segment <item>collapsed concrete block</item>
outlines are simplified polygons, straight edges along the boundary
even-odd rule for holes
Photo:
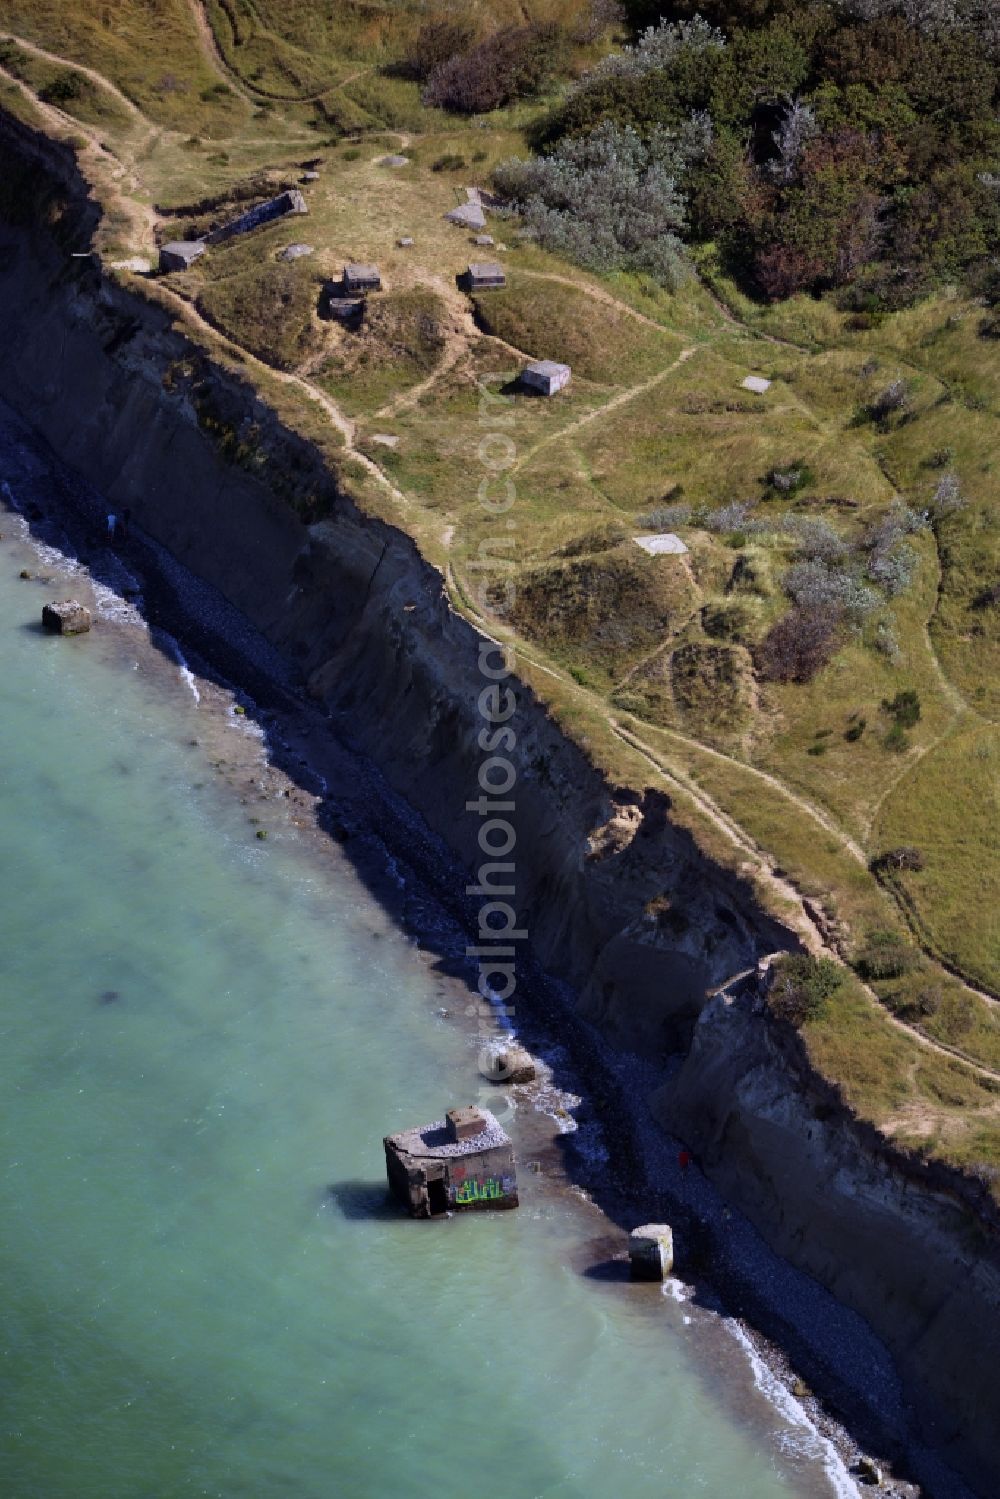
[[[481,206],[476,202],[468,202],[443,215],[445,219],[458,227],[474,231],[483,231],[486,226],[486,220]]]
[[[480,1070],[490,1081],[500,1084],[524,1084],[535,1080],[538,1075],[538,1067],[536,1061],[520,1043],[512,1039],[495,1039],[484,1047],[480,1055]]]
[[[664,1224],[646,1224],[632,1230],[629,1240],[629,1256],[632,1279],[652,1281],[663,1281],[671,1272],[673,1265],[673,1242],[671,1226]]]
[[[457,1209],[514,1208],[518,1205],[516,1174],[512,1142],[493,1115],[487,1110],[467,1108],[450,1110],[446,1119],[384,1138],[388,1181],[393,1193],[415,1217],[433,1217]]]
[[[42,617],[43,627],[50,632],[66,635],[85,633],[92,628],[92,616],[90,610],[75,600],[63,600],[49,603],[43,606]]]

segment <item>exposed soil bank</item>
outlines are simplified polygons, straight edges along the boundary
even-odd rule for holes
[[[616,794],[522,687],[514,727],[517,904],[539,962],[574,988],[580,1011],[612,1045],[648,1059],[638,1072],[657,1116],[698,1150],[708,1173],[772,1245],[866,1318],[894,1353],[912,1405],[908,1443],[956,1464],[985,1495],[998,1490],[1000,1395],[993,1364],[1000,1341],[1000,1260],[995,1220],[959,1174],[911,1162],[847,1117],[786,1038],[771,1033],[752,998],[721,995],[704,1006],[703,994],[794,939],[757,907],[751,887],[706,859],[686,832],[672,823],[663,794]],[[0,234],[0,295],[5,331],[0,354],[0,393],[42,431],[59,455],[253,623],[317,702],[332,712],[466,869],[479,867],[479,818],[464,808],[480,794],[480,635],[449,606],[441,581],[404,534],[359,514],[304,442],[282,430],[249,389],[210,367],[158,309],[101,280],[87,262],[67,259],[67,249],[84,249],[96,219],[67,156],[16,130],[17,149],[59,175],[70,207],[55,237],[30,223]],[[219,450],[218,431],[249,434],[282,479],[281,496]],[[298,497],[329,494],[330,518],[308,527],[295,511]],[[951,1487],[927,1452],[919,1470],[930,1490],[945,1494]],[[668,926],[646,914],[653,900],[670,903]],[[668,1075],[661,1060],[683,1043],[686,1059]],[[864,1369],[851,1382],[864,1394]]]

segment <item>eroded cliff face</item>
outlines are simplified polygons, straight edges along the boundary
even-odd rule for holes
[[[1000,1282],[995,1239],[961,1198],[900,1172],[898,1161],[824,1099],[751,1003],[704,999],[707,991],[796,939],[758,909],[750,887],[703,856],[656,790],[640,796],[610,787],[522,685],[514,718],[516,906],[537,958],[576,987],[581,1011],[617,1046],[657,1057],[693,1041],[679,1076],[652,1100],[657,1117],[700,1150],[707,1172],[777,1248],[861,1312],[895,1352],[927,1431],[986,1493],[997,1490],[1000,1393],[989,1358],[1000,1345]],[[360,514],[306,442],[283,430],[247,384],[211,366],[160,310],[108,282],[86,262],[71,262],[47,229],[27,224],[0,229],[0,394],[42,431],[59,455],[197,575],[214,586],[297,665],[307,690],[346,717],[352,736],[472,872],[481,866],[480,818],[465,807],[479,796],[483,635],[450,608],[440,575],[425,562],[404,532]],[[68,160],[17,131],[15,145],[61,176],[81,235],[95,216]],[[265,465],[233,460],[243,435]],[[235,439],[220,446],[220,427]]]
[[[829,1090],[808,1074],[797,1037],[761,1024],[753,990],[739,998],[717,994],[703,1009],[682,1069],[651,1100],[655,1116],[670,1130],[683,1130],[724,1195],[760,1225],[773,1248],[805,1269],[873,1324],[893,1351],[915,1407],[915,1426],[928,1446],[939,1448],[987,1493],[995,1493],[1000,1406],[996,1376],[1000,1302],[1000,1264],[995,1233],[955,1192],[945,1173],[920,1176],[914,1166],[881,1147],[871,1131],[849,1119]]]

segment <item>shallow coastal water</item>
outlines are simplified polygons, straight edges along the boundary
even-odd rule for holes
[[[0,1131],[0,1492],[12,1499],[123,1499],[203,1495],[234,1499],[329,1499],[329,1495],[593,1499],[674,1495],[763,1499],[830,1494],[839,1481],[829,1450],[763,1398],[745,1350],[720,1321],[654,1289],[586,1277],[587,1241],[609,1234],[601,1215],[549,1173],[521,1169],[522,1209],[415,1224],[386,1204],[381,1136],[481,1094],[471,1029],[444,1016],[472,999],[392,925],[340,855],[317,856],[314,834],[296,825],[287,800],[241,801],[225,770],[260,755],[249,728],[127,623],[110,623],[80,640],[50,640],[35,628],[43,598],[67,590],[54,562],[43,565],[52,585],[19,580],[20,567],[37,566],[16,522],[3,518],[0,566],[0,1086],[5,1103]],[[510,1122],[522,1158],[542,1154],[553,1125],[522,1098]],[[13,484],[38,455],[0,444],[0,474]]]

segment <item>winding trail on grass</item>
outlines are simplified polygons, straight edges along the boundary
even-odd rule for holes
[[[212,70],[251,108],[256,108],[259,102],[247,90],[238,74],[230,68],[222,52],[213,28],[201,0],[188,0],[188,7],[191,14],[203,56]]]
[[[4,31],[3,36],[10,39],[26,52],[43,60],[79,73],[86,77],[97,86],[112,96],[136,122],[140,123],[148,132],[153,133],[156,129],[135,103],[115,84],[106,76],[90,66],[54,53],[23,37]]]
[[[139,190],[138,180],[128,165],[119,157],[105,147],[98,132],[55,106],[41,100],[29,86],[1,65],[0,75],[24,95],[51,129],[57,140],[62,140],[68,131],[71,137],[83,138],[86,144],[80,156],[88,153],[106,169],[115,187],[110,196],[134,230],[139,225],[135,238],[140,248],[148,248],[147,242],[153,239],[157,218],[154,210],[135,196],[122,192],[118,186],[123,180],[130,183],[135,191]]]
[[[356,427],[330,397],[298,373],[277,369],[232,340],[212,323],[191,303],[174,290],[161,285],[158,289],[159,294],[172,304],[185,319],[193,323],[214,341],[221,342],[231,354],[262,371],[270,378],[299,390],[322,409],[343,438],[345,453],[369,473],[402,507],[409,508],[410,502],[407,496],[394,484],[377,464],[356,446]]]
[[[374,69],[370,66],[359,68],[349,75],[309,94],[278,94],[256,87],[228,63],[202,0],[187,0],[193,18],[203,55],[218,75],[249,105],[255,108],[264,103],[305,104],[314,103],[355,81]]]
[[[540,451],[551,444],[562,440],[584,427],[651,390],[661,383],[698,352],[701,345],[694,345],[682,350],[672,363],[644,382],[619,392],[607,402],[587,413],[555,432],[549,433],[520,456],[511,471],[516,473]]]
[[[806,945],[814,955],[825,955],[843,965],[843,955],[830,945],[800,892],[788,881],[775,876],[768,867],[766,854],[717,803],[687,778],[664,766],[655,753],[636,736],[609,717],[608,723],[614,733],[648,762],[668,784],[676,786],[694,800],[704,815],[739,849],[750,857],[758,867],[759,874],[788,899],[793,900],[808,924],[811,938]],[[869,985],[859,978],[866,995],[893,1027],[923,1048],[962,1065],[995,1090],[1000,1083],[1000,1071],[974,1059],[956,1047],[933,1039],[893,1014]]]

